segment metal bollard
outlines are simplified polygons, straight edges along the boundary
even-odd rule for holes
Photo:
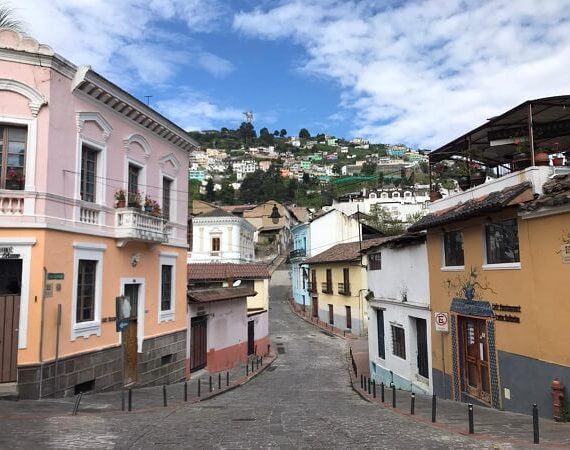
[[[221,390],[221,373],[219,373],[218,376],[218,389]]]
[[[212,376],[210,374],[209,379],[209,392],[212,392],[213,388]]]
[[[246,363],[246,376],[249,376],[249,365],[250,364]]]
[[[125,411],[125,392],[124,387],[121,391],[121,411]]]
[[[364,385],[363,376],[361,373],[360,379],[361,389],[363,389]]]
[[[413,415],[415,414],[415,395],[413,392],[411,395],[411,399],[410,414]]]
[[[262,367],[263,365],[263,354],[260,358],[260,363]]]
[[[381,402],[384,403],[385,401],[385,387],[383,382],[381,382]]]
[[[432,422],[436,423],[436,396],[434,393],[432,396]]]
[[[252,359],[251,364],[251,371],[253,374],[254,370],[254,362]]]
[[[372,382],[373,398],[376,398],[376,383],[374,379]]]
[[[534,444],[539,444],[540,440],[539,435],[539,418],[537,404],[533,404],[532,414],[533,416],[533,440]]]
[[[227,371],[226,374],[226,386],[229,386],[229,371]]]
[[[468,414],[469,430],[469,434],[474,434],[474,430],[473,411],[473,406],[472,404],[468,404]]]
[[[128,390],[128,410],[129,412],[132,411],[132,391],[130,387]]]
[[[202,380],[198,379],[197,390],[197,396],[200,397],[201,395],[201,381]]]
[[[79,406],[80,402],[82,398],[83,393],[81,391],[76,398],[76,399],[73,410],[72,415],[76,416],[79,408]]]
[[[256,358],[256,370],[260,369],[259,368],[259,358]]]
[[[369,377],[368,380],[368,394],[371,394],[371,381]]]
[[[187,381],[185,381],[184,384],[184,401],[187,402],[188,400],[188,390]]]
[[[395,408],[396,408],[396,389],[394,384],[392,387],[392,407]]]
[[[167,407],[167,394],[166,385],[163,385],[163,406],[166,407]]]

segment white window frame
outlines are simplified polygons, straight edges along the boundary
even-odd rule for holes
[[[175,320],[175,311],[176,289],[176,265],[178,254],[171,252],[161,252],[159,259],[159,267],[158,300],[158,323],[166,322]],[[168,310],[162,310],[162,265],[168,265],[172,266],[171,278],[171,308]]]
[[[95,188],[95,194],[96,198],[94,203],[86,202],[84,203],[103,206],[107,205],[105,196],[106,192],[106,159],[107,147],[105,143],[80,135],[78,139],[77,171],[76,188],[75,196],[77,200],[83,201],[81,198],[81,174],[83,150],[84,145],[97,152]],[[76,213],[79,215],[79,208]]]
[[[74,341],[79,337],[87,338],[92,335],[101,336],[101,314],[103,291],[103,257],[107,246],[103,244],[86,243],[74,242],[74,265],[72,299],[71,336],[71,340]],[[93,260],[97,261],[96,270],[95,296],[94,309],[94,320],[85,322],[76,323],[77,299],[77,292],[78,270],[79,260]]]
[[[463,233],[463,231],[454,229],[455,230],[448,230],[441,232],[441,272],[461,272],[465,270],[465,265],[457,266],[446,266],[445,255],[445,233],[450,232],[459,232]],[[464,249],[464,263],[465,261],[465,247]]]
[[[126,194],[128,194],[129,172],[129,165],[133,165],[139,169],[139,174],[138,185],[139,187],[138,192],[140,193],[142,202],[144,203],[145,196],[147,195],[147,175],[146,164],[145,164],[128,156],[125,158],[124,177],[124,190]],[[127,207],[128,205],[128,198],[127,200]]]
[[[484,223],[481,231],[483,251],[483,261],[482,268],[484,271],[499,270],[520,270],[522,267],[521,262],[505,263],[497,263],[493,264],[488,262],[487,246],[486,231],[486,227]],[[520,239],[519,237],[519,259],[521,258]],[[500,222],[513,219],[508,218],[499,220]],[[514,218],[518,228],[519,225],[518,220]]]
[[[170,222],[176,222],[177,218],[177,191],[176,187],[177,181],[176,177],[161,170],[160,175],[160,187],[159,196],[160,196],[158,200],[162,208],[163,207],[162,202],[164,190],[164,178],[168,179],[171,183],[170,196],[170,218],[167,220]]]

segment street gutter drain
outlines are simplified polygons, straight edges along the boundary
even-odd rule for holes
[[[238,418],[236,419],[232,419],[232,421],[239,421],[237,422],[244,421],[254,421],[257,419],[253,418]]]
[[[285,353],[285,348],[281,346],[278,346],[277,349],[278,354],[285,354],[286,352]]]

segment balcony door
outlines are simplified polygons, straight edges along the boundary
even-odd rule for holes
[[[140,168],[133,164],[129,164],[128,171],[128,206],[133,207],[140,206],[141,200],[139,196],[139,182]]]

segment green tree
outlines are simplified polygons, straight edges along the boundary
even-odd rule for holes
[[[319,142],[326,142],[326,138],[325,134],[321,133],[317,134],[315,139]]]
[[[235,203],[235,190],[228,180],[224,180],[222,183],[221,188],[219,195],[220,200],[223,205],[231,205]]]
[[[404,233],[407,225],[393,216],[390,211],[383,207],[377,207],[370,211],[369,217],[366,221],[372,226],[380,231],[387,236],[397,235]]]
[[[22,33],[24,30],[21,21],[17,19],[14,13],[14,10],[8,6],[4,4],[0,4],[0,29],[6,29]]]
[[[200,197],[200,188],[201,184],[200,181],[193,179],[189,180],[188,181],[188,209],[190,212],[192,208],[192,204],[193,200],[198,200]]]
[[[242,122],[238,131],[239,136],[243,141],[246,145],[250,142],[255,138],[257,137],[254,127],[250,122]]]
[[[273,134],[274,136],[275,137],[279,137],[280,133],[279,135],[279,130],[274,130]]]
[[[311,178],[309,174],[305,172],[302,177],[302,182],[305,184],[309,184],[311,182]]]
[[[281,129],[280,132],[280,137],[282,137],[282,138],[287,136],[287,130],[285,129]]]
[[[259,139],[263,145],[269,146],[274,144],[274,137],[269,131],[267,128],[262,128],[259,135]]]
[[[310,139],[311,136],[309,131],[305,128],[302,128],[299,132],[299,138],[304,139]]]
[[[371,176],[375,175],[377,168],[377,163],[367,162],[362,165],[361,174],[362,175],[367,176]]]
[[[338,174],[339,176],[341,173],[341,166],[337,163],[336,163],[332,166],[332,170],[334,174]]]
[[[216,195],[214,183],[212,179],[210,178],[207,183],[206,186],[206,200],[209,202],[214,202],[216,198]]]

